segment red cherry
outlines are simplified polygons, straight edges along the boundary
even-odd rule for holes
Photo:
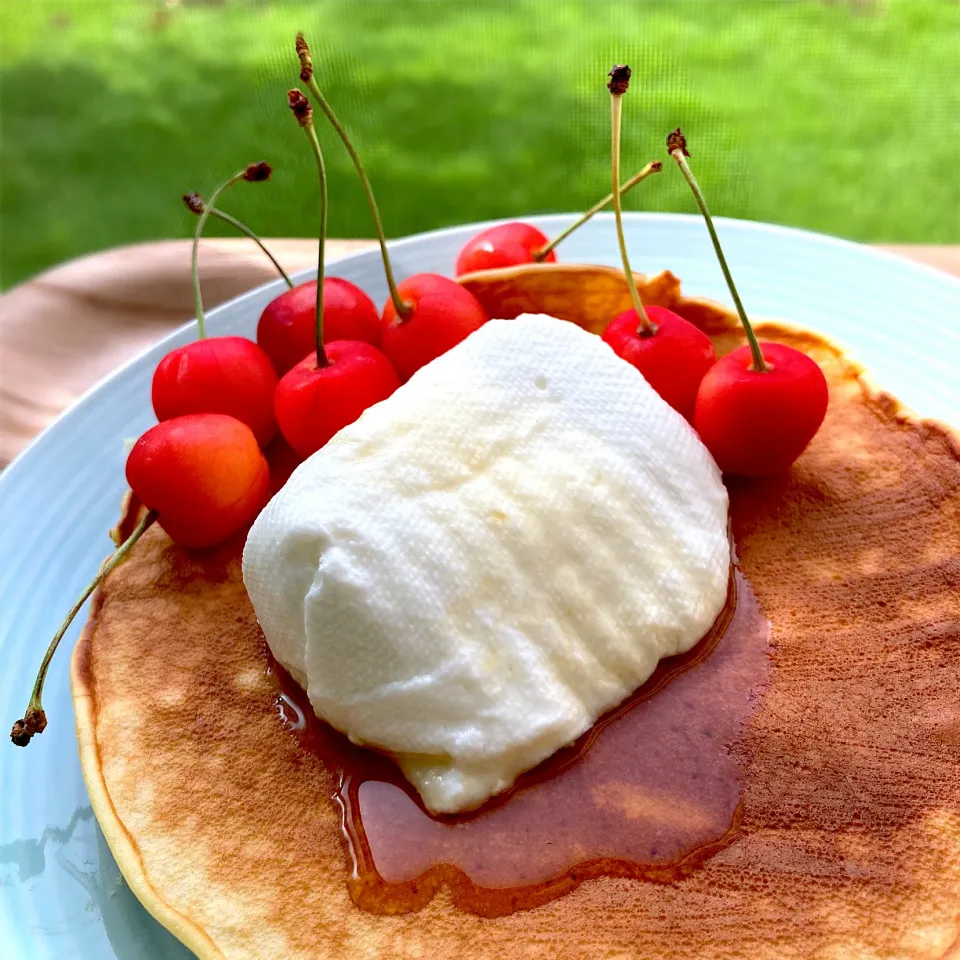
[[[298,285],[282,293],[268,304],[261,315],[257,329],[257,342],[272,361],[280,377],[316,349],[316,280]],[[323,314],[325,342],[340,340],[363,341],[377,346],[380,338],[380,317],[372,300],[356,285],[340,278],[328,277],[323,282],[324,305]]]
[[[774,343],[761,343],[760,348],[769,370],[754,370],[750,346],[743,346],[721,358],[704,376],[696,400],[694,425],[704,443],[723,471],[748,476],[765,476],[785,471],[807,447],[823,421],[828,406],[828,388],[823,372],[809,356],[788,346]]]
[[[392,299],[387,301],[383,311],[380,347],[391,362],[402,382],[408,380],[418,369],[459,343],[486,322],[488,317],[480,303],[471,293],[451,279],[435,274],[418,274],[405,279],[398,287],[399,296],[413,307],[407,316],[398,315]]]
[[[459,276],[475,271],[493,269],[535,262],[534,253],[548,244],[549,240],[544,233],[532,225],[521,222],[510,222],[485,229],[468,241],[461,250],[456,263],[455,275]],[[552,249],[542,262],[556,262],[556,256]]]
[[[300,362],[281,379],[275,395],[276,416],[283,436],[301,458],[306,458],[326,444],[339,430],[353,422],[370,406],[389,397],[400,384],[396,373],[386,356],[370,344],[357,341],[333,341],[324,347],[329,364],[318,368],[315,353]]]
[[[460,276],[474,271],[499,268],[534,262],[556,262],[555,247],[613,201],[614,197],[612,192],[596,203],[576,220],[551,240],[532,225],[520,222],[501,224],[482,231],[467,242],[461,251],[456,264],[456,275]],[[621,197],[651,175],[659,172],[663,166],[659,160],[647,164],[619,187],[619,193]]]
[[[637,368],[661,397],[688,420],[692,417],[697,388],[704,374],[715,360],[715,351],[708,336],[681,317],[666,308],[643,305],[631,267],[623,229],[620,181],[621,99],[628,88],[631,72],[629,66],[617,65],[610,71],[608,86],[611,96],[611,167],[615,222],[624,275],[633,306],[613,319],[602,336],[617,354]]]
[[[127,460],[126,475],[129,485],[146,506],[159,512],[158,521],[176,543],[189,548],[202,548],[216,545],[251,522],[269,497],[269,468],[253,433],[247,425],[232,417],[220,414],[205,413],[184,416],[164,421],[147,431],[135,444]]]
[[[721,358],[704,376],[697,394],[693,424],[722,471],[750,476],[764,476],[784,471],[796,460],[814,437],[824,418],[828,403],[828,390],[824,374],[810,357],[786,345],[759,342],[741,301],[700,186],[690,167],[688,144],[679,127],[667,135],[667,148],[688,184],[699,207],[746,336],[748,344]]]
[[[326,170],[321,147],[313,126],[313,107],[298,88],[288,91],[288,103],[298,123],[305,132],[315,158],[320,189],[320,228],[318,240],[318,284],[312,285],[315,298],[311,312],[314,350],[284,374],[277,387],[274,400],[276,417],[284,437],[299,457],[306,458],[319,449],[342,428],[353,422],[370,406],[388,397],[399,385],[397,374],[387,357],[371,344],[357,340],[334,339],[326,325],[329,315],[325,304],[328,287],[324,280],[324,254],[327,218],[327,193]],[[315,83],[310,88],[332,120],[333,116]],[[309,61],[309,51],[301,34],[297,37],[298,52]],[[304,66],[304,82],[308,83],[313,71]],[[392,276],[386,259],[388,282],[392,287]],[[386,245],[380,230],[381,243]]]
[[[238,336],[202,339],[171,351],[158,364],[152,383],[152,402],[157,417],[161,422],[189,414],[216,413],[233,417],[248,425],[261,445],[266,445],[276,433],[277,428],[273,408],[273,396],[277,383],[277,377],[270,359],[254,342]]]
[[[676,410],[689,420],[693,418],[697,390],[704,375],[716,360],[715,349],[708,336],[686,319],[663,307],[646,306],[646,314],[657,331],[652,335],[645,336],[640,333],[641,320],[633,308],[624,311],[612,320],[602,335],[602,339],[612,347],[615,353],[639,370],[658,394]]]

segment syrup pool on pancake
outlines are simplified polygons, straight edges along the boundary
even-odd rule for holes
[[[749,585],[738,572],[732,578],[725,608],[707,635],[687,653],[662,660],[647,682],[576,741],[517,779],[513,788],[470,813],[456,817],[430,815],[395,763],[383,754],[356,745],[317,718],[303,689],[277,664],[270,669],[280,681],[277,711],[305,753],[318,759],[333,780],[346,857],[346,881],[353,901],[366,911],[385,915],[419,910],[445,887],[459,909],[491,918],[546,903],[594,877],[622,877],[664,883],[687,877],[741,834],[741,761],[733,752],[769,675],[769,623],[761,614]]]

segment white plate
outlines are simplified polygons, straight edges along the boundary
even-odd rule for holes
[[[188,324],[102,382],[52,425],[0,477],[0,718],[4,730],[23,712],[39,659],[59,621],[111,547],[107,533],[116,521],[124,488],[124,438],[135,438],[153,423],[149,388],[153,369],[164,352],[193,338],[194,327]],[[68,684],[69,649],[79,633],[83,616],[76,621],[49,675],[44,701],[51,725],[26,751],[0,742],[0,938],[6,958],[186,957],[191,955],[149,917],[124,884],[95,824],[80,773]],[[887,388],[920,413],[960,424],[960,281],[942,273],[869,248],[810,233],[743,221],[719,220],[719,229],[746,308],[754,315],[780,317],[824,332],[844,342]],[[634,268],[650,273],[669,268],[682,279],[686,292],[730,302],[702,221],[692,216],[636,214],[627,216],[628,241]],[[451,275],[458,248],[483,225],[471,225],[415,236],[390,245],[398,275],[435,270]],[[252,291],[210,312],[208,325],[212,334],[253,334],[261,308],[284,288],[279,280]],[[599,216],[563,244],[562,261],[620,264],[610,216]],[[329,272],[357,282],[380,304],[387,297],[378,252],[367,252],[341,260]],[[529,218],[551,235],[571,220],[567,215]]]

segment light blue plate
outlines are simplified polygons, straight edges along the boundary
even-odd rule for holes
[[[44,699],[50,728],[24,751],[6,741],[7,726],[22,714],[40,657],[66,610],[111,548],[107,533],[116,521],[124,488],[124,438],[135,438],[153,423],[148,389],[154,367],[164,352],[193,338],[194,330],[188,325],[102,382],[48,429],[0,477],[0,718],[4,734],[0,752],[0,952],[6,958],[183,958],[191,955],[142,909],[122,879],[93,818],[79,768],[68,682],[69,652],[84,619],[80,616],[51,670]],[[960,280],[873,249],[810,233],[728,219],[718,225],[746,307],[753,315],[784,318],[824,332],[844,342],[887,388],[920,413],[960,424]],[[686,292],[730,302],[700,218],[674,215],[630,215],[626,223],[634,269],[650,273],[668,268],[682,278]],[[457,251],[479,229],[477,224],[399,240],[391,246],[398,275],[435,270],[451,276]],[[210,332],[252,335],[262,307],[283,289],[279,281],[250,292],[209,313]],[[601,215],[564,243],[560,250],[562,261],[619,264],[611,218]],[[330,272],[358,283],[382,304],[387,294],[378,253],[368,252],[339,261]],[[567,215],[532,218],[549,236],[570,222]]]

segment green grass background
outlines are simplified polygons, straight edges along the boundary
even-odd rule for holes
[[[189,188],[205,192],[246,162],[265,158],[277,168],[271,183],[238,186],[224,204],[265,235],[309,235],[316,230],[316,179],[306,142],[285,107],[285,91],[297,81],[293,34],[303,28],[312,42],[320,81],[363,152],[391,236],[482,218],[582,209],[608,189],[608,108],[604,76],[613,62],[629,62],[636,77],[624,105],[624,173],[663,153],[664,136],[679,123],[689,138],[694,165],[716,213],[807,227],[865,241],[960,242],[960,2],[953,0],[273,0],[227,0],[176,4],[162,14],[158,0],[36,0],[1,4],[0,281],[6,287],[62,259],[121,243],[189,234],[193,225],[178,197]],[[344,153],[323,128],[331,185],[331,234],[370,236],[368,214]],[[673,166],[633,193],[627,208],[689,211],[695,207]]]

